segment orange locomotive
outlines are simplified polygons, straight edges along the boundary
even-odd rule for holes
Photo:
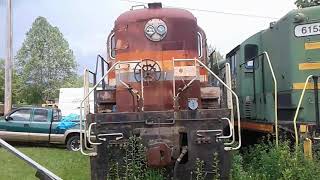
[[[95,114],[87,114],[87,121],[90,137],[95,136],[98,142],[90,142],[96,148],[96,156],[91,156],[92,179],[105,179],[108,173],[108,160],[116,154],[106,154],[113,147],[119,147],[128,142],[129,136],[140,136],[145,148],[148,167],[171,167],[168,174],[178,179],[190,178],[195,168],[195,162],[197,158],[205,161],[204,168],[207,178],[212,177],[212,165],[213,153],[217,152],[219,157],[221,178],[228,178],[229,167],[228,154],[224,149],[224,145],[221,140],[228,125],[225,121],[220,120],[230,116],[230,110],[222,106],[219,87],[212,87],[208,82],[208,74],[205,66],[207,62],[206,46],[206,37],[204,32],[197,24],[196,18],[189,12],[185,10],[172,8],[162,8],[161,3],[150,3],[147,8],[131,10],[120,15],[115,22],[114,28],[108,37],[108,62],[109,68],[103,81],[102,89],[95,91]],[[82,144],[81,151],[85,150]]]

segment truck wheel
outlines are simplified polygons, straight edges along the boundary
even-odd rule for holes
[[[68,150],[73,151],[79,151],[80,149],[80,139],[79,135],[74,135],[76,136],[71,136],[68,140],[66,145]]]

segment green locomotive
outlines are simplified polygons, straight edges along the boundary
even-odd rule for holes
[[[308,137],[315,137],[320,130],[319,115],[319,93],[320,57],[320,6],[313,7],[293,10],[276,22],[270,23],[270,27],[255,34],[229,52],[226,56],[226,61],[231,64],[232,80],[232,87],[238,95],[240,100],[241,116],[241,128],[247,130],[271,133],[290,132],[295,133],[294,121],[296,115],[296,133]],[[304,86],[306,90],[299,107],[299,102]],[[272,66],[276,82],[273,78],[271,68]],[[268,58],[269,58],[271,67],[269,65]],[[305,83],[308,77],[310,79]]]

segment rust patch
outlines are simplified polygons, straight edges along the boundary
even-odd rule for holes
[[[155,167],[163,167],[171,164],[171,149],[164,143],[156,143],[158,144],[153,144],[147,151],[147,160],[148,166]]]

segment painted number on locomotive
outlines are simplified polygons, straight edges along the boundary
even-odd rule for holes
[[[313,23],[311,24],[307,24],[299,25],[295,27],[295,36],[300,37],[315,35],[320,35],[320,23]]]

